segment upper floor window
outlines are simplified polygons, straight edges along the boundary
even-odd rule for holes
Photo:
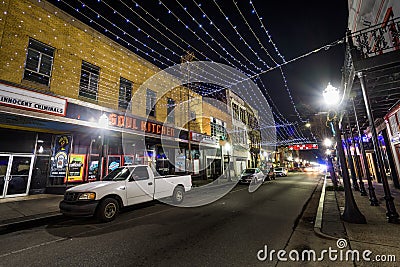
[[[146,114],[150,115],[148,116],[154,116],[155,118],[156,112],[156,92],[153,91],[149,89],[147,89],[146,96]]]
[[[90,99],[97,100],[99,75],[100,69],[100,68],[94,65],[84,61],[82,61],[81,77],[80,78],[79,96],[85,97]]]
[[[211,118],[210,124],[211,128],[211,136],[214,136],[220,139],[221,140],[226,140],[227,136],[227,132],[225,126],[225,122],[215,118]]]
[[[175,101],[173,99],[169,98],[168,97],[167,104],[167,122],[170,123],[174,123],[175,121],[175,113],[174,115]]]
[[[121,108],[127,109],[131,100],[132,94],[132,82],[126,79],[121,77],[120,80],[119,97],[118,102],[118,106]]]
[[[30,38],[28,47],[27,51],[27,55],[24,73],[23,79],[49,86],[50,82],[51,73],[53,62],[54,53],[55,49],[51,47],[40,42]]]
[[[233,118],[236,119],[240,118],[239,117],[239,106],[237,104],[233,103],[232,104]]]

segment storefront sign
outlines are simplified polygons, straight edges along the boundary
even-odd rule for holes
[[[0,105],[4,105],[9,106],[16,108],[31,110],[48,114],[60,116],[65,116],[66,112],[67,100],[61,98],[48,95],[27,90],[3,84],[0,84]]]
[[[191,140],[199,142],[204,143],[215,145],[219,144],[218,143],[218,141],[216,137],[214,136],[210,136],[198,133],[192,132],[190,133],[191,137]]]
[[[59,136],[55,136],[55,143],[54,143],[52,151],[51,164],[50,176],[53,177],[63,177],[63,179],[66,175],[66,171],[68,162],[68,158],[70,150],[71,136],[63,135],[57,135]]]
[[[84,168],[85,170],[86,155],[82,154],[71,154],[70,157],[68,168],[68,174],[67,179],[68,177],[68,182],[82,182],[83,180]]]
[[[98,169],[99,157],[98,155],[91,155],[89,159],[88,166],[89,166],[88,171],[88,180],[91,181],[95,181],[97,177],[98,173]]]
[[[165,126],[159,123],[144,120],[123,115],[119,115],[112,112],[109,116],[109,125],[111,126],[135,130],[147,133],[155,134],[160,135],[165,135],[173,137],[178,137],[174,135],[176,135],[178,131],[171,127]]]
[[[127,165],[133,165],[134,163],[134,156],[126,155],[124,155],[124,163],[122,164]]]
[[[107,174],[112,171],[121,166],[121,156],[119,155],[110,155],[109,154],[107,163],[108,165]]]

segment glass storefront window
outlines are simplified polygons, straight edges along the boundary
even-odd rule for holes
[[[1,129],[0,148],[0,152],[24,153],[33,154],[35,145],[36,136],[36,132],[30,132],[15,130],[5,129]]]
[[[36,148],[36,154],[39,155],[51,155],[51,154],[52,134],[40,133],[38,133]]]

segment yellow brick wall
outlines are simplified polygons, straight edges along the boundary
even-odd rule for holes
[[[9,5],[10,0],[5,0],[0,2],[0,46],[1,48],[2,43],[4,27],[5,24],[8,11]]]
[[[160,70],[126,49],[82,24],[45,1],[40,2],[27,0],[9,0],[10,4],[7,16],[3,11],[0,23],[3,34],[0,53],[0,79],[19,84],[23,84],[36,89],[49,90],[54,93],[63,96],[78,99],[79,85],[82,60],[100,67],[100,75],[97,104],[114,109],[118,109],[119,80],[121,76],[133,82],[135,91],[148,77]],[[22,80],[29,36],[55,48],[55,53],[50,88]],[[145,106],[140,106],[140,113],[144,113]],[[7,4],[1,4],[0,8],[4,9]]]
[[[226,127],[228,132],[232,130],[232,121],[231,114],[227,113],[211,104],[203,101],[202,106],[202,112],[203,116],[202,123],[202,127],[203,133],[206,133],[207,135],[211,135],[210,117],[213,117],[221,120],[225,122],[226,123]]]
[[[133,90],[134,100],[132,104],[132,113],[139,116],[145,117],[146,107],[146,88],[142,88],[139,94],[135,94],[136,90],[150,77],[160,70],[155,66],[73,18],[45,1],[38,2],[33,0],[9,0],[0,5],[1,12],[0,31],[5,30],[1,41],[0,60],[0,79],[27,86],[31,88],[50,91],[58,95],[86,101],[117,110],[120,76],[133,82]],[[24,66],[28,44],[30,37],[55,48],[54,59],[50,87],[43,86],[23,79]],[[173,98],[178,106],[176,113],[175,125],[179,127],[187,127],[187,87],[176,87],[162,96],[159,92],[156,97],[161,97],[156,106],[156,120],[165,122],[167,114],[167,98]],[[82,60],[100,67],[100,77],[98,87],[98,101],[79,97],[79,88]],[[201,97],[190,90],[190,109],[196,112],[196,117],[201,119],[202,111]],[[163,76],[150,89],[157,92],[167,84],[173,84],[168,78]],[[191,130],[202,132],[201,120],[197,120],[190,123]],[[179,105],[182,100],[183,104]]]

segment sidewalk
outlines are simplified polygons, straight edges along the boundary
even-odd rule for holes
[[[361,196],[360,192],[352,190],[357,205],[362,214],[366,217],[367,224],[357,224],[347,223],[342,220],[340,216],[344,209],[344,191],[331,191],[332,183],[330,179],[326,179],[326,187],[323,186],[323,179],[320,183],[310,200],[297,224],[289,241],[284,250],[288,253],[293,250],[299,251],[300,256],[303,251],[315,250],[317,260],[295,261],[282,261],[278,262],[277,266],[342,266],[400,266],[400,224],[396,224],[388,223],[386,219],[386,207],[384,198],[384,193],[382,184],[374,183],[375,192],[380,205],[371,207],[368,196]],[[340,260],[340,251],[342,251],[345,260],[347,250],[358,250],[360,253],[360,261],[352,261]],[[322,261],[318,261],[322,250],[329,250],[329,248],[336,250],[337,260],[330,260],[328,253],[325,254]],[[374,257],[377,255],[385,255],[383,256],[395,255],[397,262],[377,262]],[[395,206],[399,214],[400,210],[400,190],[391,188],[392,195],[395,199]],[[370,262],[364,261],[361,254],[366,250],[371,251]],[[343,248],[337,246],[343,244]],[[366,188],[367,183],[364,181]]]
[[[39,195],[29,195],[29,196],[0,199],[0,234],[12,228],[32,225],[33,224],[42,221],[56,218],[61,216],[58,205],[63,198],[63,195],[37,194]]]
[[[370,206],[369,196],[361,196],[359,192],[353,190],[353,194],[358,207],[367,220],[367,224],[355,224],[344,222],[338,217],[333,216],[331,212],[335,205],[337,211],[343,212],[345,204],[344,191],[328,192],[325,203],[327,211],[323,213],[325,222],[322,225],[322,232],[329,235],[339,238],[346,238],[348,243],[348,248],[354,250],[363,251],[368,250],[372,251],[373,255],[395,255],[397,263],[393,262],[389,263],[368,262],[362,261],[356,263],[356,266],[399,266],[400,258],[400,224],[387,223],[386,214],[386,202],[384,198],[384,192],[382,184],[377,183],[373,183],[376,196],[379,202],[379,206]],[[400,211],[400,190],[396,189],[391,186],[391,193],[394,198],[395,206],[398,214]],[[342,222],[343,228],[341,229],[338,228],[339,222]],[[367,192],[368,192],[368,184],[364,181]]]

